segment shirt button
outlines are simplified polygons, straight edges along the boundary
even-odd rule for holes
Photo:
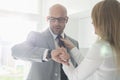
[[[55,76],[58,76],[57,72],[56,74],[55,72]]]

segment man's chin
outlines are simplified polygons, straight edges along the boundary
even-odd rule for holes
[[[61,32],[54,32],[56,33],[53,33],[57,35],[63,33]]]

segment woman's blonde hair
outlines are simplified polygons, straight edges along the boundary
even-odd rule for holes
[[[102,38],[101,39],[108,41],[113,48],[116,52],[117,57],[116,58],[119,69],[120,67],[120,3],[116,0],[105,0],[100,2],[95,5],[92,11],[92,16],[91,14],[93,22],[93,23],[96,29],[97,28],[99,30],[97,34],[98,35]]]

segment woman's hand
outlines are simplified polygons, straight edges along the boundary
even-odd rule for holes
[[[70,49],[70,50],[75,47],[73,43],[68,39],[61,39],[64,43],[66,47]]]

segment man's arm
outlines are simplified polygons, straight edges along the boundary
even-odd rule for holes
[[[42,62],[43,61],[43,57],[46,50],[47,50],[49,49],[43,48],[41,47],[43,46],[39,47],[35,45],[37,45],[37,41],[36,43],[38,36],[38,34],[36,34],[33,32],[31,32],[28,36],[27,40],[22,43],[16,45],[12,47],[12,56],[15,58],[25,60],[38,62]]]

